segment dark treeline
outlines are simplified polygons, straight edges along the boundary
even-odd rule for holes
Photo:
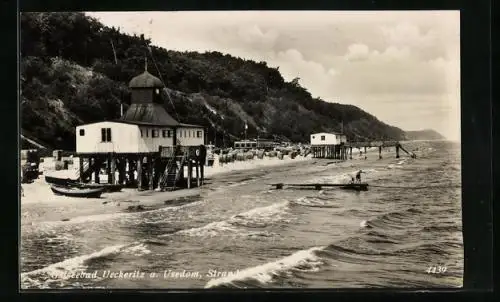
[[[387,125],[373,116],[354,106],[327,102],[313,96],[295,80],[289,82],[285,81],[277,68],[268,67],[266,62],[256,62],[214,52],[203,53],[170,51],[153,45],[142,36],[132,36],[121,33],[118,29],[108,27],[82,13],[21,13],[21,110],[22,128],[43,142],[55,148],[74,149],[74,127],[78,124],[120,118],[120,102],[125,103],[125,111],[130,100],[127,85],[131,78],[143,72],[147,55],[148,71],[162,79],[165,84],[165,107],[173,117],[185,123],[196,123],[207,127],[210,141],[216,140],[218,145],[243,137],[244,123],[248,122],[248,137],[276,137],[298,142],[308,142],[311,132],[330,131],[340,131],[343,123],[343,129],[349,140],[386,139],[403,139],[404,133],[401,129]]]

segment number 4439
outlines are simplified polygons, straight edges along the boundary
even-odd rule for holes
[[[426,271],[427,273],[432,274],[442,274],[446,272],[447,271],[447,267],[445,266],[430,266]]]

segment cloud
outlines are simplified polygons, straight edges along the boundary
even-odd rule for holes
[[[369,47],[363,44],[353,44],[348,47],[348,51],[346,55],[345,56],[347,60],[352,61],[360,61],[368,59],[369,55],[370,57],[370,52]]]
[[[118,26],[125,32],[142,33],[152,38],[154,44],[173,50],[216,51],[258,61],[266,61],[269,66],[278,67],[287,81],[300,77],[300,83],[314,96],[333,101],[353,104],[373,114],[387,123],[406,129],[418,129],[418,124],[424,121],[441,132],[456,136],[459,132],[460,82],[460,33],[458,12],[429,11],[409,12],[257,12],[198,12],[92,13],[106,24]]]

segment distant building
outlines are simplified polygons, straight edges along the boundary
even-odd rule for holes
[[[270,150],[274,148],[277,144],[277,143],[272,140],[266,139],[255,139],[251,140],[243,140],[234,142],[234,148],[237,149],[247,150],[252,149],[261,149]]]
[[[348,138],[344,135],[337,133],[329,132],[331,133],[323,132],[322,132],[320,133],[311,134],[311,139],[310,141],[312,146],[317,145],[339,145],[342,143],[346,143]]]
[[[319,158],[344,159],[346,159],[346,151],[344,146],[347,142],[347,137],[342,134],[330,132],[322,132],[311,134],[311,140],[310,138],[312,152],[314,157]]]

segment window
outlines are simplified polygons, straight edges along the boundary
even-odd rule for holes
[[[167,137],[169,137],[169,138],[173,136],[172,133],[173,135],[172,131],[173,132],[172,130],[168,130],[167,133]]]
[[[152,132],[152,137],[158,137],[159,135],[159,131],[155,129],[153,129]]]
[[[187,137],[186,132],[186,130],[182,131],[184,132],[183,135],[185,137]]]
[[[149,137],[149,129],[145,129],[146,138],[147,137]]]
[[[111,142],[111,128],[101,128],[101,141],[104,142]]]
[[[86,135],[85,134],[85,130],[84,129],[80,129],[79,131],[79,135],[82,136]]]
[[[197,137],[200,138],[202,137],[202,131],[197,131]]]
[[[325,140],[325,136],[323,134],[321,137],[322,142],[323,141]]]
[[[179,137],[182,137],[182,131],[177,132],[179,133]]]
[[[188,130],[188,136],[191,137],[191,131]]]
[[[140,134],[142,138],[143,136],[143,131],[144,130],[140,129]]]
[[[162,130],[162,137],[165,137],[163,138],[167,137],[167,134],[168,130]]]

